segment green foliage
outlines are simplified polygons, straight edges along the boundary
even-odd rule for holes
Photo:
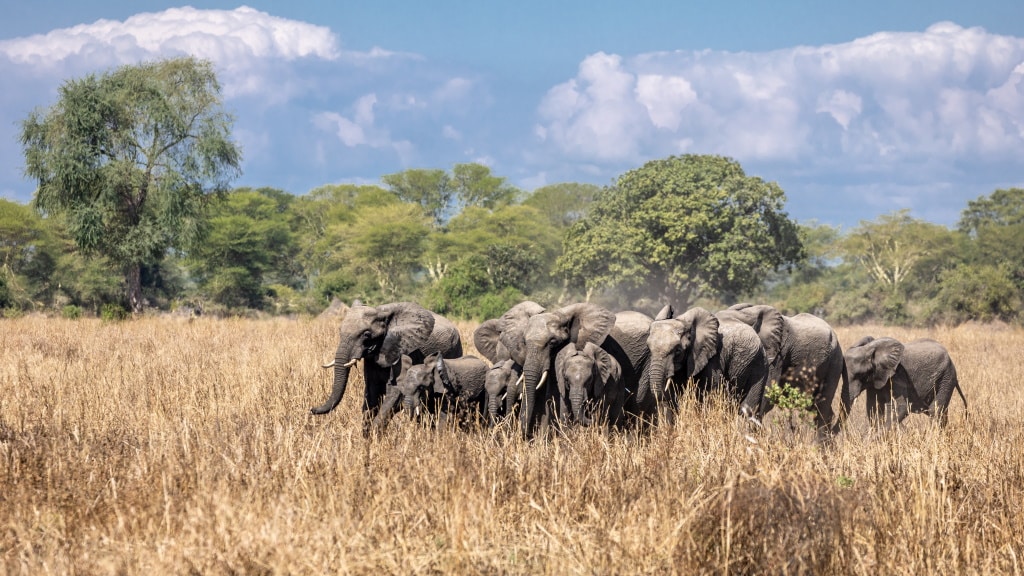
[[[434,169],[409,169],[402,172],[385,175],[380,179],[401,201],[418,205],[422,208],[424,214],[431,218],[438,227],[446,220],[446,212],[455,193],[451,178],[444,170]]]
[[[493,175],[490,168],[484,165],[476,163],[455,164],[452,171],[451,182],[456,197],[463,208],[473,206],[488,209],[494,209],[500,206],[511,204],[521,192],[515,187],[508,185],[505,178]]]
[[[62,307],[61,312],[61,317],[68,319],[78,319],[82,317],[83,312],[81,307],[79,306],[69,304]]]
[[[286,210],[290,201],[282,194],[239,189],[226,195],[211,208],[210,232],[204,242],[196,246],[190,253],[189,258],[201,291],[207,292],[214,302],[230,308],[262,309],[268,304],[266,286],[270,281],[290,278],[289,267],[296,251]]]
[[[801,426],[801,422],[807,423],[813,420],[814,414],[813,398],[811,394],[803,391],[798,388],[787,383],[778,383],[774,382],[765,389],[765,396],[773,405],[787,413],[790,431],[794,432]]]
[[[932,320],[955,324],[972,320],[986,322],[994,320],[1007,321],[1015,319],[1020,305],[1019,292],[1006,270],[990,265],[963,265],[944,272],[940,278],[939,289],[932,308]]]
[[[746,175],[736,161],[718,156],[684,155],[650,162],[621,176],[615,186],[603,190],[587,215],[568,230],[563,254],[557,268],[576,284],[588,289],[642,289],[651,295],[686,306],[702,294],[739,294],[758,288],[772,270],[801,261],[803,252],[796,226],[782,209],[786,198],[779,185]]]
[[[118,304],[112,303],[107,303],[102,306],[100,310],[100,317],[103,321],[110,322],[114,322],[126,320],[131,316],[125,308]]]
[[[560,183],[539,188],[523,201],[523,205],[534,208],[547,217],[551,225],[561,229],[567,228],[587,215],[591,206],[601,191],[601,187],[591,184],[569,183]]]
[[[128,298],[134,311],[141,310],[142,300],[139,266],[160,261],[169,248],[184,248],[199,238],[204,230],[206,195],[226,190],[229,182],[238,174],[242,155],[230,138],[231,117],[221,109],[219,88],[211,63],[186,57],[120,67],[107,73],[66,81],[60,88],[58,102],[48,110],[32,113],[22,124],[21,141],[26,163],[26,174],[39,183],[33,203],[47,214],[65,214],[69,233],[81,250],[106,256],[124,267]]]

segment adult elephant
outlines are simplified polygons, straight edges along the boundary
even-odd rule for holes
[[[634,385],[647,357],[646,344],[646,329],[651,321],[650,317],[634,312],[614,314],[605,308],[591,303],[576,303],[549,311],[535,302],[525,301],[513,307],[501,317],[492,330],[473,336],[479,350],[497,351],[499,343],[506,350],[512,359],[523,367],[522,402],[519,410],[523,433],[528,438],[533,436],[534,428],[538,420],[545,423],[558,416],[559,394],[556,385],[543,386],[549,377],[554,374],[554,358],[563,347],[571,344],[581,351],[589,342],[599,346],[614,357],[621,365],[626,386]]]
[[[736,318],[754,328],[763,344],[769,367],[769,383],[787,383],[810,395],[815,409],[815,422],[818,442],[823,441],[833,433],[834,413],[832,403],[841,377],[846,382],[844,355],[837,336],[829,324],[819,317],[804,313],[789,317],[782,314],[772,306],[745,304],[736,305],[715,314],[719,319]],[[773,406],[767,394],[762,401],[760,414],[767,413]]]
[[[348,310],[339,328],[339,341],[333,361],[323,367],[335,369],[331,395],[325,403],[310,410],[317,415],[329,413],[341,402],[347,387],[351,367],[360,359],[364,360],[363,365],[365,385],[363,411],[365,432],[372,418],[379,415],[382,400],[387,395],[394,397],[400,394],[395,384],[402,367],[402,355],[408,355],[414,363],[422,363],[426,356],[437,353],[446,358],[458,358],[463,354],[461,338],[458,331],[450,321],[412,302],[397,302],[374,307],[357,305]]]
[[[648,342],[651,358],[650,363],[649,386],[667,418],[672,422],[680,386],[691,380],[697,385],[699,396],[720,386],[726,386],[731,396],[740,403],[740,413],[749,418],[756,418],[760,416],[763,397],[769,374],[768,364],[763,345],[755,330],[749,325],[727,314],[721,320],[705,308],[695,307],[674,318],[672,308],[666,306],[651,325]]]
[[[930,339],[919,339],[904,344],[892,338],[874,338],[868,335],[847,350],[845,356],[849,378],[843,387],[842,397],[843,411],[840,415],[840,422],[844,421],[857,397],[867,390],[867,418],[874,423],[882,422],[886,429],[898,425],[911,413],[927,413],[943,427],[946,423],[948,407],[954,390],[960,395],[966,410],[967,402],[959,383],[955,367],[946,349],[937,341]]]

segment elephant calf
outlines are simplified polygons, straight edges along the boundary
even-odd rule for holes
[[[489,369],[485,362],[473,356],[464,356],[452,359],[446,359],[437,354],[427,357],[424,364],[411,365],[398,379],[398,385],[404,399],[404,407],[414,417],[420,415],[421,407],[425,405],[429,413],[436,416],[439,424],[444,424],[451,413],[471,417],[482,415],[485,396],[485,380]]]
[[[513,413],[521,393],[522,377],[522,368],[514,360],[508,359],[490,366],[485,379],[485,386],[487,401],[488,418],[491,425],[497,424],[499,420]]]
[[[589,425],[594,421],[616,427],[621,425],[626,392],[620,364],[607,352],[595,344],[588,341],[580,350],[573,344],[566,345],[557,355],[555,361],[555,374],[561,403],[559,411],[562,419],[575,422],[582,425]]]
[[[948,406],[955,388],[967,408],[967,402],[959,384],[955,367],[947,351],[939,342],[929,339],[919,339],[904,344],[892,338],[875,338],[867,336],[846,351],[845,357],[849,378],[842,395],[844,414],[848,414],[860,392],[867,391],[867,416],[874,423],[882,422],[887,429],[899,424],[911,413],[927,413],[942,426],[946,424]]]

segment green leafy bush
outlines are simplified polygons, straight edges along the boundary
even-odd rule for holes
[[[79,306],[69,304],[64,306],[61,310],[61,317],[68,319],[77,319],[81,318],[83,312],[81,307]]]

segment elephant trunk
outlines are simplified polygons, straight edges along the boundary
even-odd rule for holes
[[[590,419],[586,414],[584,408],[586,400],[584,391],[581,387],[577,387],[570,390],[570,400],[572,411],[572,416],[575,422],[586,427],[590,424]]]
[[[350,368],[354,361],[346,357],[336,357],[333,363],[334,373],[332,392],[330,396],[326,402],[320,406],[311,409],[311,413],[315,415],[320,415],[328,413],[337,407],[344,395],[348,381]]]
[[[418,394],[413,393],[405,396],[403,400],[404,410],[406,410],[409,414],[410,419],[415,419],[419,417],[421,409],[421,400]]]
[[[521,424],[525,438],[531,438],[533,433],[533,421],[537,410],[538,390],[548,375],[549,354],[542,353],[527,356],[523,369],[523,393],[521,411]],[[540,398],[544,397],[543,391]]]
[[[841,399],[842,405],[838,417],[838,425],[845,426],[846,420],[850,414],[855,401],[862,391],[858,382],[844,378],[841,393]]]
[[[487,407],[490,425],[496,425],[499,419],[499,408],[501,400],[501,396],[496,393],[488,393],[488,403]]]
[[[666,361],[652,361],[650,367],[649,380],[651,392],[650,397],[654,405],[655,410],[659,417],[667,423],[671,424],[674,419],[674,411],[670,409],[669,402],[668,377],[666,373]]]

